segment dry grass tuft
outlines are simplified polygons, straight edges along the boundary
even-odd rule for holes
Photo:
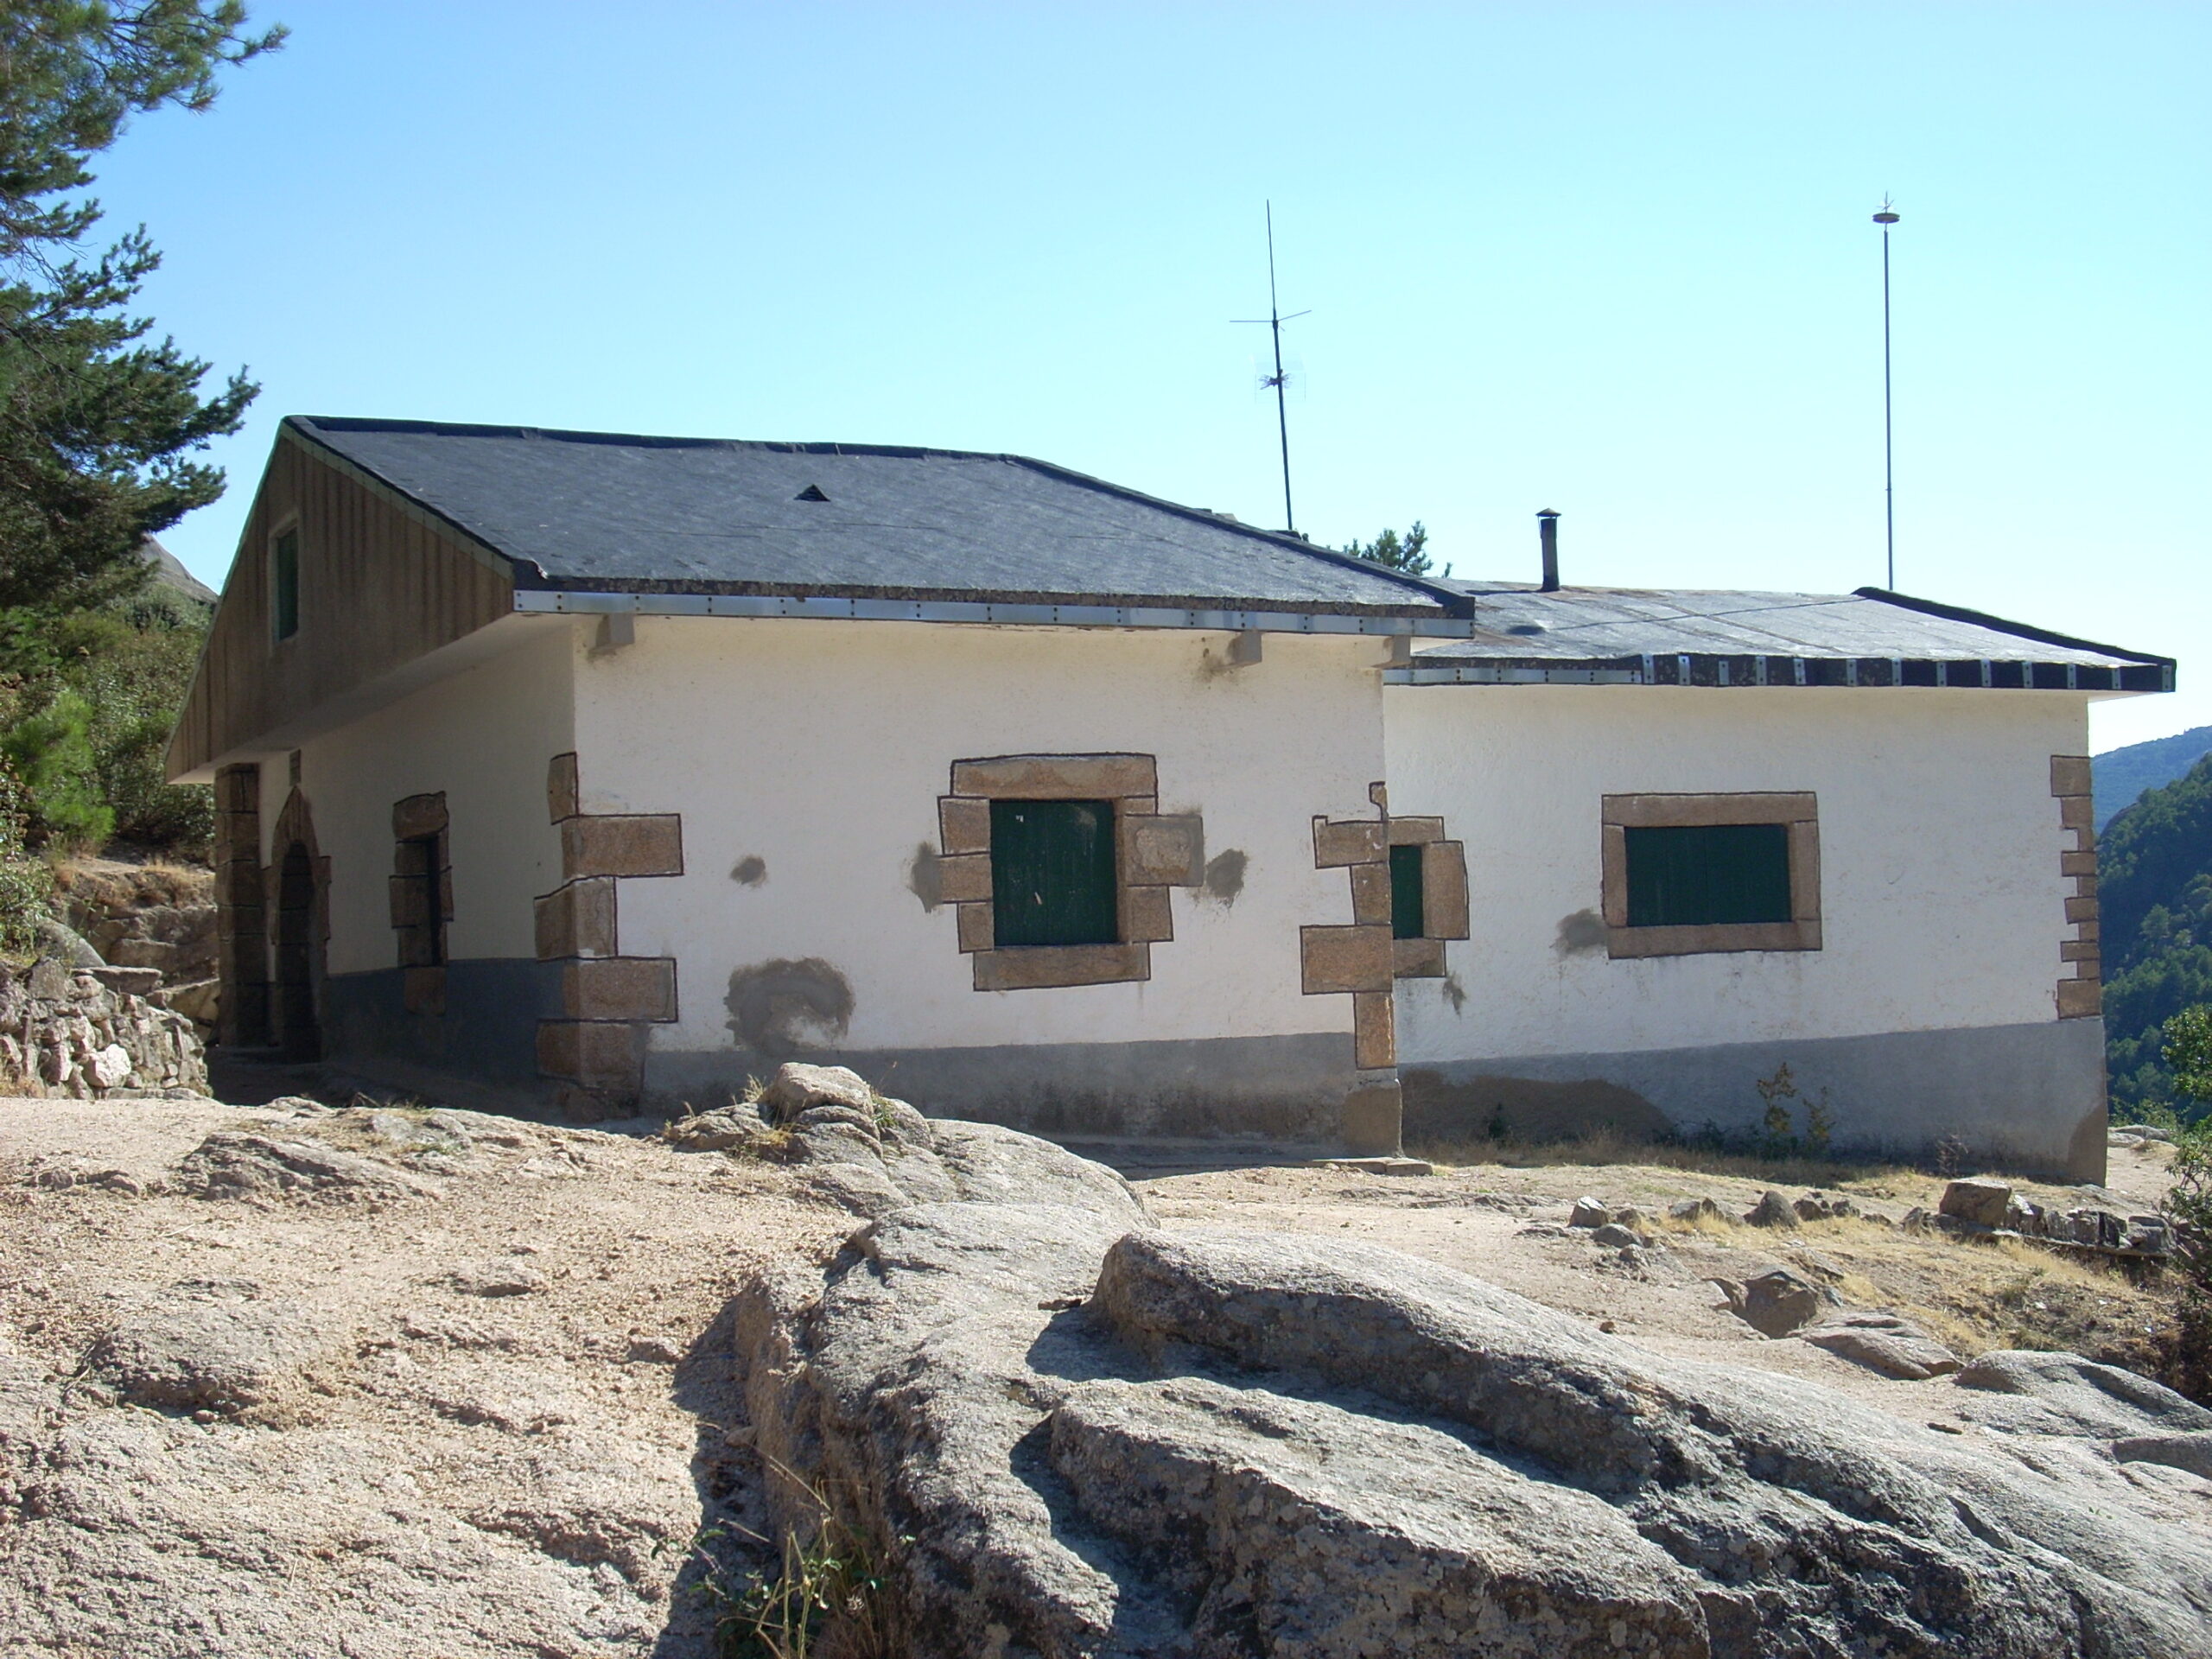
[[[1408,1153],[1441,1166],[1519,1168],[1570,1166],[1641,1166],[1751,1180],[1769,1185],[1829,1188],[1917,1176],[1909,1166],[1883,1160],[1855,1160],[1797,1154],[1770,1156],[1724,1151],[1690,1145],[1635,1140],[1611,1129],[1604,1129],[1554,1142],[1520,1144],[1490,1141],[1408,1143]]]

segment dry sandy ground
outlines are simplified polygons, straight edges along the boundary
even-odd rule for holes
[[[698,1617],[671,1587],[716,1495],[714,1453],[734,1414],[716,1318],[743,1278],[772,1259],[825,1253],[855,1225],[849,1214],[794,1198],[786,1171],[716,1155],[683,1155],[653,1141],[460,1115],[467,1144],[413,1149],[373,1130],[366,1111],[301,1116],[202,1101],[0,1101],[0,1652],[391,1656],[680,1654],[702,1651]],[[103,1338],[183,1297],[269,1313],[277,1356],[263,1399],[242,1410],[157,1410],[130,1402],[101,1362]],[[209,1133],[236,1129],[353,1150],[386,1160],[425,1189],[417,1195],[208,1198],[162,1191]],[[160,1626],[145,1624],[149,1604],[171,1609]]]
[[[1421,1255],[1592,1321],[1658,1351],[1817,1379],[1892,1410],[1948,1418],[1948,1383],[1897,1382],[1796,1339],[1769,1340],[1730,1313],[1713,1279],[1743,1280],[1778,1265],[1834,1290],[1846,1306],[1892,1310],[1916,1321],[1964,1357],[2001,1347],[2065,1348],[2121,1363],[2147,1363],[2146,1340],[2162,1316],[2159,1292],[2133,1284],[2124,1274],[2024,1243],[1977,1243],[1854,1219],[1808,1222],[1795,1233],[1729,1224],[1647,1225],[1662,1247],[1629,1260],[1563,1224],[1575,1198],[1586,1194],[1658,1217],[1679,1200],[1710,1196],[1730,1217],[1745,1214],[1772,1182],[1653,1165],[1439,1165],[1432,1176],[1387,1176],[1330,1168],[1258,1166],[1173,1173],[1128,1170],[1157,1214],[1172,1227],[1335,1234]],[[2113,1152],[2105,1191],[2018,1184],[2036,1201],[2146,1212],[2165,1189],[2169,1149]],[[1894,1222],[1916,1205],[1935,1208],[1944,1182],[1911,1170],[1887,1170],[1825,1188]],[[1778,1185],[1791,1198],[1808,1189]]]

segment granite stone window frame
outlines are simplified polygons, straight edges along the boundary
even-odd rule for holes
[[[1812,791],[1749,791],[1745,792],[1611,794],[1602,797],[1602,908],[1611,960],[1728,952],[1819,950],[1821,947],[1820,847],[1816,796]],[[1785,920],[1648,926],[1630,926],[1630,829],[1779,824],[1787,828],[1789,918]]]
[[[453,917],[453,887],[448,850],[449,816],[443,791],[414,795],[396,802],[391,813],[396,858],[390,884],[391,923],[396,933],[404,1005],[411,1014],[442,1014],[446,988],[447,925]]]
[[[1441,817],[1389,816],[1383,823],[1388,861],[1381,872],[1389,897],[1394,978],[1440,978],[1446,976],[1446,943],[1470,938],[1468,881],[1463,842],[1446,839]],[[1418,892],[1419,925],[1408,930],[1411,916],[1401,917],[1408,894],[1402,871]],[[1363,921],[1374,900],[1363,906],[1360,876],[1355,875],[1355,901]]]
[[[1160,814],[1156,759],[1148,753],[1032,753],[957,760],[951,764],[948,792],[938,799],[941,896],[956,908],[958,949],[971,957],[974,989],[1004,991],[1148,981],[1151,945],[1173,939],[1169,889],[1201,884],[1205,863],[1202,822],[1197,814]],[[995,939],[992,842],[993,802],[1108,802],[1114,819],[1116,938],[1113,942],[1054,945],[1001,945]]]

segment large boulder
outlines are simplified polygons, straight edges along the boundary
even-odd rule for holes
[[[1896,1378],[1917,1381],[1958,1371],[1961,1366],[1958,1357],[1920,1326],[1887,1311],[1838,1311],[1797,1333],[1802,1341]]]
[[[899,1207],[859,1231],[822,1277],[788,1272],[753,1286],[735,1310],[753,1432],[786,1525],[808,1534],[834,1511],[880,1566],[883,1619],[917,1656],[1231,1656],[1871,1653],[1993,1659],[2212,1656],[2212,1538],[2171,1504],[2190,1450],[2120,1463],[2108,1441],[2194,1432],[2158,1398],[2069,1378],[2101,1401],[2107,1445],[2003,1427],[1989,1436],[1945,1434],[1801,1380],[1674,1360],[1465,1275],[1381,1248],[1302,1237],[1163,1232],[1065,1181],[1046,1202],[938,1202]]]
[[[1972,1226],[1999,1229],[2006,1225],[2007,1210],[2013,1195],[2010,1185],[1991,1179],[1974,1178],[1950,1181],[1939,1203],[1939,1213]]]
[[[1716,1281],[1733,1313],[1766,1336],[1777,1338],[1788,1337],[1821,1317],[1837,1303],[1834,1293],[1813,1285],[1788,1269],[1777,1268],[1757,1275],[1739,1285],[1729,1281]]]
[[[664,1140],[683,1150],[732,1152],[801,1166],[810,1191],[861,1216],[883,1216],[914,1205],[953,1202],[1071,1205],[1126,1229],[1150,1225],[1148,1212],[1128,1183],[1113,1171],[1036,1137],[992,1124],[926,1118],[909,1104],[882,1096],[849,1069],[788,1063],[780,1066],[755,1100],[676,1120],[662,1130]]]

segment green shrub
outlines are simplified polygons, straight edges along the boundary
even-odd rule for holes
[[[2180,1282],[2174,1319],[2164,1343],[2164,1381],[2197,1401],[2212,1402],[2212,1121],[2200,1121],[2177,1135],[2171,1186],[2162,1207],[2176,1234],[2172,1258]],[[2199,1005],[2183,1011],[2165,1021],[2163,1056],[2178,1094],[2202,1107],[2212,1103],[2212,1006]]]
[[[21,785],[3,759],[0,759],[0,957],[19,960],[35,955],[38,943],[35,924],[53,914],[54,885],[49,867],[27,853],[24,836],[25,817]]]
[[[171,786],[165,777],[168,737],[195,667],[207,620],[207,607],[158,588],[117,606],[54,618],[18,610],[0,614],[0,756],[14,765],[22,785],[29,844],[62,851],[97,848],[113,836],[149,849],[192,854],[204,849],[213,833],[213,792],[203,786]]]
[[[0,737],[0,753],[21,780],[33,832],[45,843],[63,849],[97,849],[111,835],[116,817],[103,798],[92,733],[93,706],[79,693],[65,686],[56,690],[42,709],[18,718]]]

